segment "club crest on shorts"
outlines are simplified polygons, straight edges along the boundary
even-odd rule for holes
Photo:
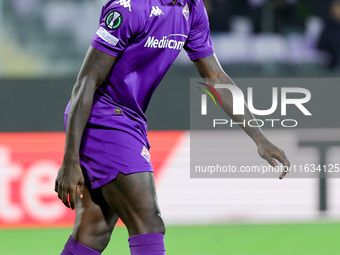
[[[182,13],[188,22],[190,12],[189,9],[187,2],[186,4],[184,7],[183,6]]]
[[[150,162],[150,154],[148,150],[144,145],[141,152],[141,156],[142,156],[146,159],[149,164]]]
[[[110,29],[110,30],[114,30],[119,28],[121,26],[123,22],[123,18],[120,12],[116,11],[111,11],[107,16],[105,22],[106,27]]]

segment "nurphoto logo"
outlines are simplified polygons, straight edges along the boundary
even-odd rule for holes
[[[203,85],[207,88],[198,88],[205,92],[205,94],[201,94],[201,115],[207,115],[208,111],[207,102],[207,94],[211,97],[216,107],[218,102],[222,105],[221,95],[216,90],[226,89],[230,92],[232,97],[233,115],[245,115],[245,104],[246,102],[250,112],[253,114],[261,116],[269,116],[275,112],[280,104],[281,111],[280,116],[287,116],[287,105],[294,105],[304,116],[312,116],[312,113],[303,105],[307,103],[311,100],[311,94],[308,89],[296,87],[284,87],[280,88],[280,98],[279,95],[279,89],[276,87],[272,87],[271,100],[271,107],[267,109],[256,109],[254,106],[253,87],[247,87],[247,101],[245,101],[245,96],[240,88],[231,84],[216,84],[213,86],[199,82],[199,84]],[[245,126],[247,124],[251,127],[262,127],[266,123],[270,123],[272,128],[277,124],[281,124],[282,127],[286,128],[290,128],[298,126],[298,121],[295,119],[279,119],[268,118],[264,119],[252,119],[247,122],[244,120],[241,122],[233,122],[232,120],[222,119],[213,119],[213,127],[220,125],[230,125],[231,127],[236,124]],[[290,98],[291,94],[299,95],[299,98]]]

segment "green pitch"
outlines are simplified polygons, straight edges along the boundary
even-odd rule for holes
[[[205,226],[171,226],[167,227],[166,242],[167,254],[172,255],[327,255],[340,255],[340,250],[339,245],[340,223],[317,223],[315,224],[243,225]],[[7,255],[58,255],[67,239],[72,229],[30,229],[28,230],[0,230],[0,254]],[[126,229],[118,226],[115,230],[110,244],[103,254],[104,255],[114,254],[121,255],[129,255],[127,237],[128,237]]]

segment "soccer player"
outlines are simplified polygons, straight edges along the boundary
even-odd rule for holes
[[[61,254],[85,255],[100,254],[106,247],[119,216],[126,226],[129,234],[129,247],[132,255],[165,255],[164,240],[165,228],[157,202],[152,166],[150,160],[145,112],[154,91],[182,48],[186,50],[190,59],[194,62],[201,76],[212,79],[215,84],[233,84],[222,69],[215,55],[209,33],[208,18],[202,0],[110,0],[104,6],[101,13],[99,27],[94,36],[74,86],[71,99],[65,111],[66,135],[66,142],[63,162],[56,179],[55,190],[65,206],[76,210],[76,217],[73,231]],[[266,139],[260,128],[247,127],[242,127],[257,145],[259,154],[273,166],[277,165],[276,159],[288,168],[289,162],[283,152]],[[223,109],[236,121],[254,119],[248,108],[243,116],[232,116],[232,108],[231,93],[225,89],[219,89]],[[284,171],[279,178],[285,176]]]

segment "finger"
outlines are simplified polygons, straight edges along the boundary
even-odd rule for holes
[[[277,162],[271,157],[269,153],[266,153],[264,156],[264,158],[271,166],[276,167],[278,166]]]
[[[288,173],[289,173],[290,164],[288,160],[287,162],[285,162],[283,163],[284,167],[282,172],[279,177],[279,179],[283,179],[286,175]]]
[[[273,155],[273,157],[279,161],[283,164],[284,168],[283,172],[280,174],[279,179],[283,179],[286,175],[288,172],[289,174],[290,163],[289,161],[284,154],[283,150],[282,153]]]
[[[289,171],[284,171],[280,174],[279,179],[283,179],[286,175],[288,172]]]
[[[76,191],[73,187],[73,189],[70,189],[69,192],[69,201],[71,209],[74,210],[75,208],[75,195]]]
[[[62,201],[66,207],[70,208],[70,205],[68,201],[68,189],[64,188],[62,190]]]
[[[288,168],[290,167],[290,163],[286,157],[283,153],[284,152],[277,154],[273,154],[273,158],[277,159],[280,162],[286,167],[284,168]]]
[[[62,199],[62,186],[60,185],[59,184],[57,188],[58,192],[57,190],[58,194],[58,197],[61,201]]]
[[[83,199],[81,198],[83,198],[84,190],[84,183],[79,183],[78,185],[78,189],[77,190],[79,198]]]

